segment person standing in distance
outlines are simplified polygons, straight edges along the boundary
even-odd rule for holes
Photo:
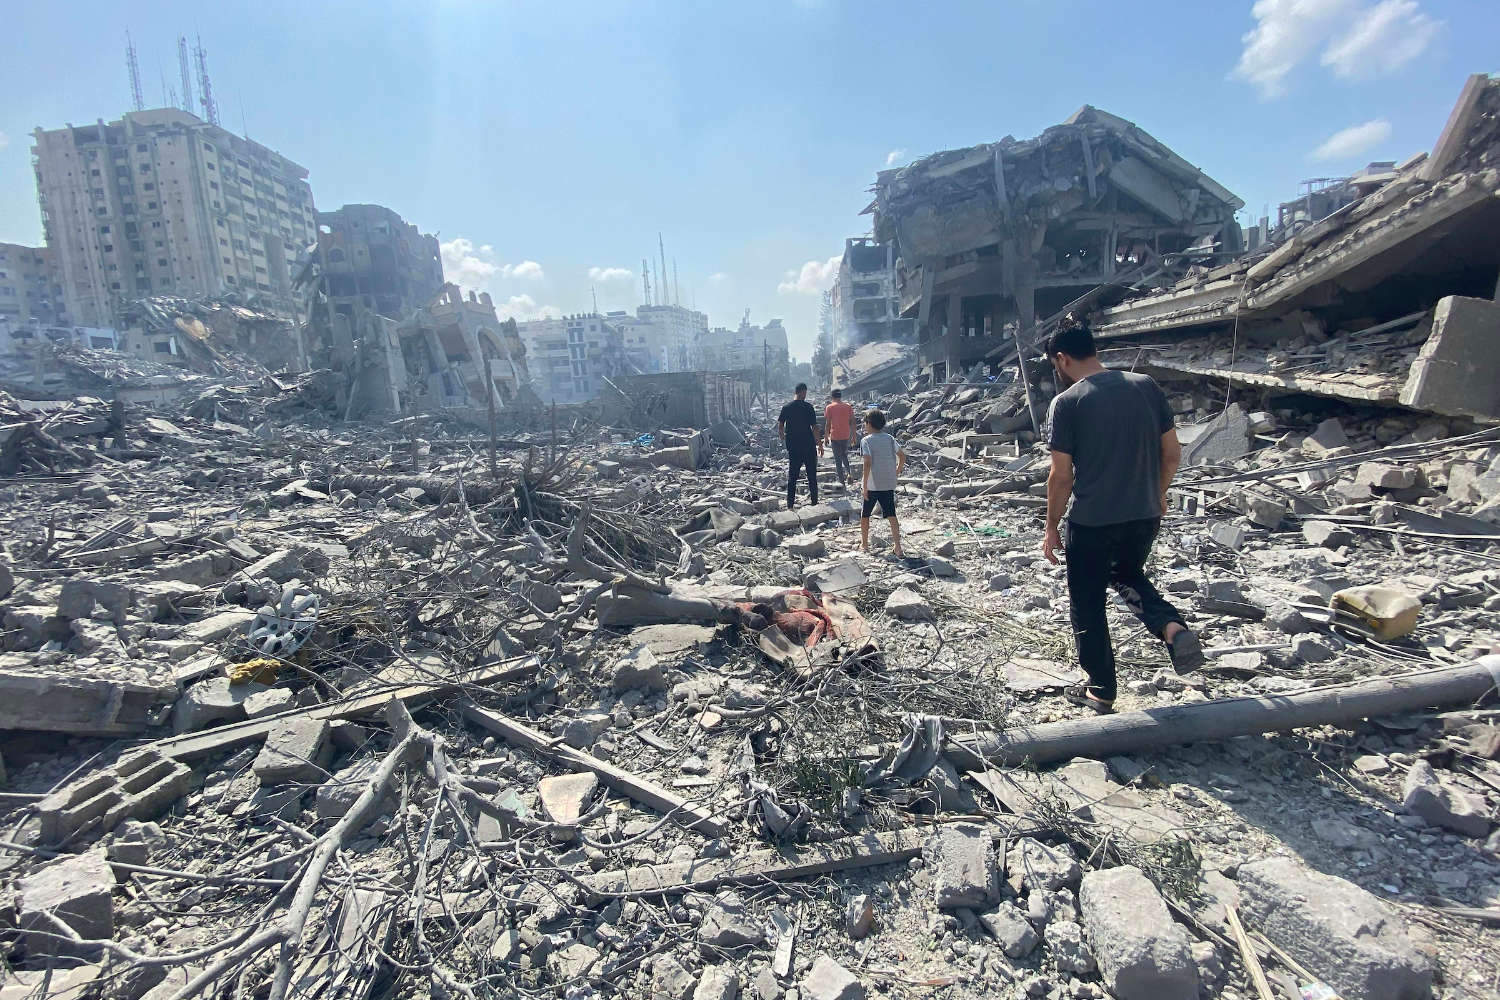
[[[842,400],[841,390],[836,388],[831,391],[831,400],[824,410],[824,428],[834,456],[836,472],[841,486],[847,488],[850,471],[848,452],[855,440],[854,429],[854,411],[852,406]]]
[[[801,470],[806,469],[810,502],[816,505],[818,501],[817,459],[823,452],[823,443],[815,412],[811,404],[807,402],[807,384],[799,383],[795,388],[796,398],[783,406],[777,423],[778,435],[786,447],[789,464],[787,484],[787,510],[794,510],[797,483]]]
[[[894,437],[884,431],[886,417],[879,409],[872,409],[865,416],[866,433],[860,445],[863,468],[863,501],[861,519],[861,552],[868,552],[870,517],[877,503],[891,528],[894,558],[904,558],[895,501],[895,490],[906,461],[906,454]]]
[[[1102,713],[1112,711],[1116,692],[1116,664],[1106,616],[1106,587],[1113,585],[1146,628],[1165,643],[1175,670],[1185,674],[1205,662],[1198,638],[1146,577],[1144,568],[1165,512],[1167,489],[1180,464],[1181,452],[1170,407],[1160,387],[1147,375],[1111,370],[1099,363],[1089,326],[1068,316],[1049,341],[1048,352],[1063,390],[1053,401],[1050,417],[1051,466],[1047,483],[1046,527],[1042,554],[1055,565],[1059,548],[1065,552],[1071,622],[1080,664],[1090,683],[1065,689],[1067,700]],[[1065,544],[1058,526],[1071,495]]]

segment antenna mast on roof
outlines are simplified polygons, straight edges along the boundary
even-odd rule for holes
[[[677,262],[674,256],[672,263],[673,304],[677,306],[681,306],[680,297],[680,282],[678,274]]]
[[[195,103],[191,75],[187,41],[185,36],[179,36],[178,45],[179,65],[182,89],[182,109],[191,113],[196,113]]]
[[[126,55],[130,81],[133,106],[134,110],[139,111],[144,110],[144,103],[137,54],[128,29],[127,32],[127,46]]]
[[[642,263],[642,276],[644,305],[648,306],[652,306],[651,286],[647,259],[643,258]]]
[[[657,288],[659,304],[664,305],[669,304],[671,297],[670,289],[667,284],[667,272],[664,245],[661,233],[659,231],[659,245],[661,257],[661,266],[657,274]]]
[[[207,66],[206,51],[201,43],[201,36],[199,36],[194,50],[194,54],[198,69],[199,99],[205,119],[211,124],[216,126],[220,124],[218,108],[213,97]]]

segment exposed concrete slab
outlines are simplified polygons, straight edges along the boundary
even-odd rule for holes
[[[1399,401],[1404,405],[1448,415],[1500,418],[1500,302],[1449,295],[1440,299],[1434,312],[1431,333],[1412,366],[1409,377],[1400,392]]]

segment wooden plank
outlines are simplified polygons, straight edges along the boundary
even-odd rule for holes
[[[465,719],[499,736],[512,744],[595,773],[605,784],[641,803],[673,816],[675,822],[713,838],[723,836],[730,830],[726,820],[715,818],[708,809],[693,804],[672,791],[578,749],[559,743],[530,728],[496,713],[483,709],[466,699],[460,710]]]
[[[174,759],[180,760],[191,759],[219,751],[237,748],[263,739],[274,724],[284,719],[295,717],[335,720],[352,719],[378,712],[393,699],[410,706],[470,684],[489,685],[529,677],[538,670],[539,660],[532,657],[517,665],[496,664],[438,681],[416,683],[392,690],[348,698],[312,708],[294,710],[196,733],[166,738],[147,745]]]

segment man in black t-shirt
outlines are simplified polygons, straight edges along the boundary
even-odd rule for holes
[[[1107,369],[1098,359],[1089,326],[1070,317],[1053,335],[1047,351],[1064,390],[1052,402],[1049,442],[1051,455],[1043,553],[1048,562],[1058,563],[1057,549],[1065,549],[1071,619],[1079,660],[1090,682],[1064,691],[1068,700],[1100,712],[1111,712],[1116,694],[1116,666],[1106,614],[1106,589],[1112,584],[1134,614],[1164,643],[1173,665],[1183,674],[1205,662],[1198,637],[1188,628],[1182,615],[1160,594],[1145,574],[1145,566],[1166,508],[1167,491],[1180,462],[1181,451],[1170,406],[1162,390],[1147,375]],[[1065,542],[1059,526],[1070,496]]]
[[[818,425],[816,412],[807,399],[807,384],[801,382],[795,387],[796,398],[782,407],[777,425],[779,437],[786,445],[789,463],[787,486],[787,510],[795,507],[796,485],[802,468],[806,467],[810,503],[818,503],[818,492],[816,468],[818,458],[824,450],[821,430]]]

